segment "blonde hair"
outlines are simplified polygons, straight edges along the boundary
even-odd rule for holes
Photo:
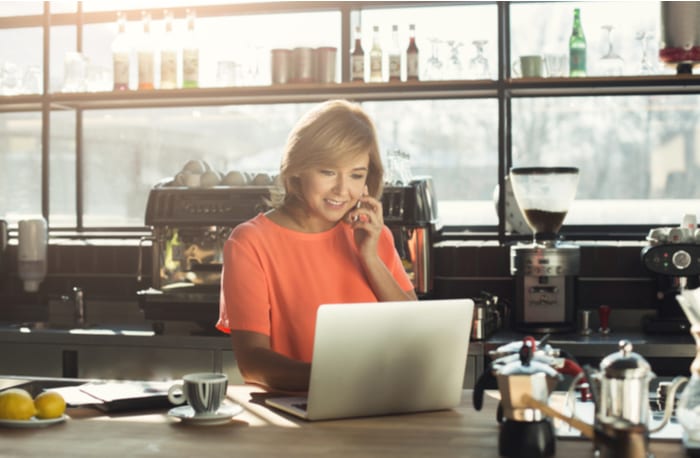
[[[367,114],[359,105],[343,100],[331,100],[320,104],[302,116],[290,133],[286,143],[277,184],[283,188],[273,197],[272,204],[277,207],[286,204],[299,204],[303,202],[298,175],[315,167],[326,167],[347,162],[362,154],[369,154],[369,165],[366,183],[369,195],[379,199],[383,190],[384,169],[381,160],[374,123]]]

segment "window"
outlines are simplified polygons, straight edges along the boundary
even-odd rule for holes
[[[580,167],[580,179],[576,197],[566,221],[567,224],[606,225],[638,224],[643,225],[679,225],[683,214],[697,212],[700,196],[700,187],[697,183],[700,145],[700,95],[658,95],[653,96],[613,96],[545,98],[518,98],[513,101],[513,162],[515,166],[550,165],[568,165]]]
[[[364,95],[362,103],[376,122],[382,154],[397,148],[410,154],[413,174],[434,177],[442,222],[448,226],[498,228],[494,193],[498,180],[499,153],[506,157],[504,136],[509,136],[512,165],[571,165],[581,167],[580,189],[565,224],[600,226],[677,224],[682,214],[697,211],[700,189],[695,180],[700,162],[700,92],[680,95],[639,91],[623,77],[645,75],[666,86],[674,86],[674,68],[661,66],[658,59],[660,2],[509,2],[510,43],[498,43],[498,3],[382,4],[380,9],[369,3],[351,3],[350,24],[360,26],[366,55],[372,46],[372,26],[379,25],[385,62],[393,24],[398,25],[401,48],[407,44],[409,23],[416,26],[422,80],[456,82],[437,87],[435,98],[413,97],[409,90],[395,101]],[[51,101],[48,192],[51,228],[142,228],[147,194],[152,185],[176,174],[189,159],[203,159],[222,173],[232,170],[276,172],[289,129],[312,103],[242,98],[239,104],[221,104],[213,99],[159,108],[125,106],[91,107],[76,112],[70,104],[55,103],[63,85],[66,53],[76,50],[77,27],[61,23],[51,27],[49,95],[38,95],[35,109],[0,112],[0,168],[14,171],[0,180],[0,213],[13,225],[20,214],[42,212],[41,101]],[[159,41],[164,29],[161,11],[167,8],[220,8],[233,14],[203,14],[197,18],[196,28],[201,49],[201,87],[223,86],[218,73],[220,64],[234,68],[232,85],[262,87],[270,84],[270,49],[278,48],[333,46],[341,51],[344,19],[342,8],[319,11],[313,2],[306,5],[314,11],[280,12],[270,3],[239,16],[231,2],[148,1],[120,3],[131,12],[126,31],[134,38],[140,35],[141,22],[134,20],[141,8],[153,8],[153,33]],[[508,50],[512,61],[525,54],[567,55],[574,7],[580,7],[587,40],[589,76],[606,76],[572,94],[555,94],[547,77],[531,83],[535,92],[518,92],[519,79],[498,81],[498,50]],[[0,98],[16,93],[41,94],[43,2],[9,2],[0,6],[0,18],[37,14],[35,26],[0,28],[0,36],[27,44],[0,49]],[[92,18],[82,30],[86,80],[111,85],[110,45],[116,35],[114,5],[85,1],[83,11]],[[499,132],[499,97],[510,100],[511,118],[506,132]],[[613,70],[630,89],[621,95],[600,94],[599,88],[615,84]],[[62,14],[77,11],[76,2],[50,2],[51,11]],[[184,16],[176,16],[175,31],[184,32]],[[304,88],[313,91],[334,96],[332,89]],[[483,87],[483,94],[467,93],[475,87]],[[132,87],[136,81],[136,66],[132,65]],[[602,56],[619,55],[612,64]],[[76,139],[76,127],[82,127],[82,139]],[[343,66],[337,58],[338,81]],[[387,85],[392,96],[401,90]]]

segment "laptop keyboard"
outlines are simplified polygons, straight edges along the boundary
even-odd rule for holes
[[[308,403],[304,402],[300,403],[293,403],[292,406],[294,407],[302,410],[305,411],[307,410]]]

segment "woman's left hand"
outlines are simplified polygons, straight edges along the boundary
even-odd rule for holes
[[[348,213],[348,221],[354,229],[354,237],[360,254],[364,257],[376,256],[379,238],[384,225],[383,218],[383,209],[381,201],[370,196],[362,196],[360,199],[360,207],[352,210]]]

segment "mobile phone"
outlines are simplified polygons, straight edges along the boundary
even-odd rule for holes
[[[355,206],[356,210],[357,209],[361,208],[362,204],[361,200],[358,200]],[[352,222],[355,222],[359,220],[359,215],[354,215],[352,218]]]

